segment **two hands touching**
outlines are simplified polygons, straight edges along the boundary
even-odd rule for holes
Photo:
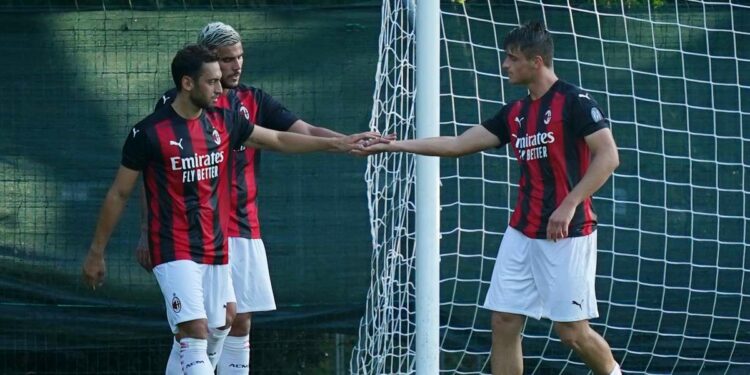
[[[360,156],[366,156],[377,153],[383,152],[389,150],[388,146],[392,141],[396,140],[396,135],[395,133],[384,135],[384,136],[376,132],[365,132],[353,135],[341,137],[345,141],[352,142],[347,144],[351,146],[347,151],[353,155]]]
[[[374,134],[375,136],[364,138],[359,141],[356,146],[349,151],[351,154],[362,157],[384,152],[391,151],[395,151],[392,147],[391,142],[396,140],[396,134],[393,133],[382,136],[378,133],[367,132],[370,134]],[[365,132],[360,134],[366,134]]]

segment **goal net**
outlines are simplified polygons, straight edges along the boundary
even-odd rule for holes
[[[562,78],[587,90],[606,110],[620,151],[621,166],[595,196],[594,203],[599,218],[597,284],[600,318],[591,321],[593,328],[605,337],[626,373],[708,373],[737,374],[750,372],[750,281],[749,239],[750,181],[750,134],[745,128],[750,120],[750,6],[743,1],[580,0],[511,1],[467,0],[465,4],[443,2],[441,13],[441,135],[457,135],[495,114],[504,103],[527,94],[523,88],[511,86],[501,71],[503,36],[527,20],[543,20],[555,39],[554,71]],[[441,159],[440,367],[442,373],[490,373],[489,356],[491,340],[489,312],[481,308],[488,288],[496,254],[515,201],[519,170],[506,147],[456,159]],[[373,246],[370,290],[351,361],[351,373],[384,374],[415,373],[415,305],[414,274],[415,156],[399,153],[371,156],[366,174]],[[415,138],[414,97],[415,93],[413,0],[385,0],[382,7],[382,25],[371,128],[406,139]],[[528,319],[524,331],[524,363],[527,373],[588,373],[581,360],[561,344],[548,321]]]

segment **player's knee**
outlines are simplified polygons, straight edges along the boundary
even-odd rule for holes
[[[225,326],[218,328],[222,330],[223,330],[233,326],[234,321],[236,318],[236,303],[227,303],[226,313]]]
[[[179,334],[180,339],[185,337],[197,339],[207,339],[208,335],[208,325],[206,319],[198,319],[194,320],[185,322],[178,324]]]
[[[249,334],[250,330],[250,313],[241,313],[237,314],[232,324],[232,329],[231,327],[230,335],[235,336],[243,336]]]
[[[498,335],[508,337],[516,336],[520,335],[524,319],[521,315],[499,312],[493,312],[491,316],[491,324],[493,335]]]
[[[585,341],[588,340],[588,334],[589,328],[587,322],[583,321],[584,322],[555,323],[554,328],[562,343],[574,350],[578,350]]]

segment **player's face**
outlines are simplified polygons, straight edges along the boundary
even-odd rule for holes
[[[536,76],[538,68],[538,62],[534,58],[530,58],[524,55],[519,49],[509,48],[506,52],[506,56],[502,63],[502,67],[509,78],[510,83],[515,84],[525,85],[533,82]]]
[[[230,46],[220,47],[215,50],[219,58],[219,63],[222,75],[222,85],[226,88],[235,88],[240,82],[240,78],[243,64],[244,54],[242,43],[238,43]]]
[[[217,62],[203,64],[202,72],[190,93],[190,98],[195,106],[205,109],[213,108],[216,104],[219,96],[222,92],[221,77],[221,70]]]

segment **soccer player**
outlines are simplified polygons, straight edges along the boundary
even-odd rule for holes
[[[553,39],[541,23],[531,22],[511,31],[504,39],[505,56],[502,65],[511,83],[527,86],[529,94],[502,107],[497,115],[455,137],[450,136],[400,141],[372,146],[365,153],[388,151],[410,152],[424,155],[457,157],[509,144],[521,168],[517,203],[499,250],[484,307],[491,310],[492,343],[491,362],[493,374],[523,374],[521,333],[526,317],[550,319],[563,343],[572,348],[595,374],[620,374],[620,370],[606,341],[589,326],[588,319],[599,317],[594,285],[596,266],[596,220],[591,197],[604,183],[619,164],[618,152],[606,118],[594,99],[580,88],[558,79],[552,67]]]
[[[226,231],[228,227],[231,159],[230,153],[239,147],[270,148],[286,152],[306,152],[330,150],[351,151],[360,141],[374,135],[366,133],[345,137],[327,138],[280,132],[252,125],[247,119],[233,111],[214,108],[222,92],[221,80],[222,75],[217,56],[202,45],[190,45],[180,50],[172,61],[172,77],[178,90],[174,102],[153,113],[134,126],[128,135],[123,148],[121,165],[103,203],[90,249],[83,264],[84,281],[94,289],[103,283],[106,271],[104,249],[142,170],[148,204],[150,259],[167,308],[168,321],[180,344],[181,371],[186,374],[214,374],[207,352],[208,328],[225,325],[226,305],[231,288]]]
[[[219,374],[248,373],[250,354],[249,336],[252,312],[276,310],[264,244],[261,238],[256,198],[257,192],[255,177],[259,150],[243,147],[234,151],[230,218],[228,234],[229,238],[231,276],[235,293],[229,301],[227,323],[232,328],[220,327],[210,331],[209,338],[210,356],[212,363],[217,367]],[[217,107],[234,110],[256,125],[276,130],[323,137],[339,137],[341,134],[323,127],[314,126],[300,119],[267,93],[257,88],[240,83],[244,58],[244,51],[240,36],[234,28],[221,22],[212,22],[205,26],[199,33],[197,42],[218,54],[222,75],[223,92],[217,103]],[[147,270],[151,269],[146,236],[142,235],[136,252],[139,263]],[[167,368],[179,368],[179,346],[175,341]],[[175,89],[163,93],[156,105],[157,111],[161,106],[171,103],[175,96]]]

